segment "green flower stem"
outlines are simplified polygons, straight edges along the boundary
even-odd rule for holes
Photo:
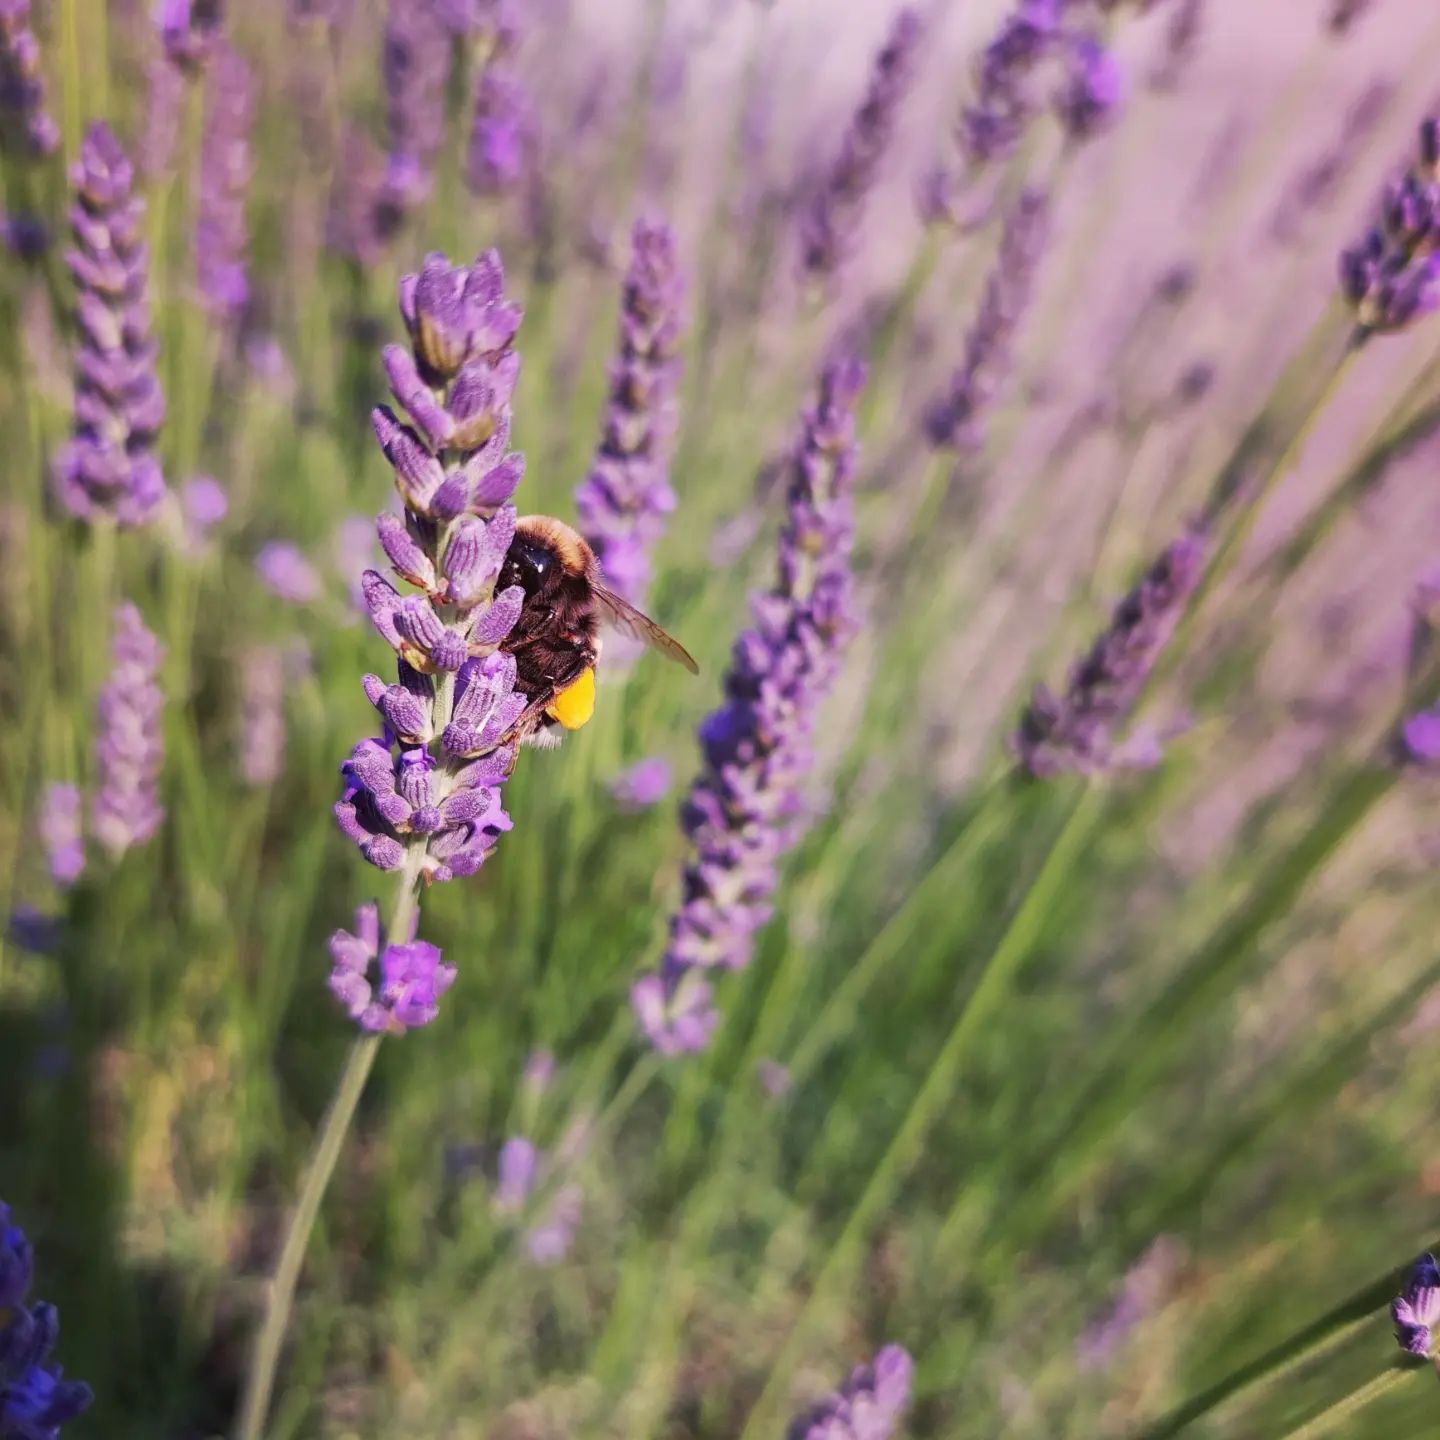
[[[313,1149],[279,1259],[269,1285],[262,1323],[251,1354],[235,1436],[237,1440],[261,1440],[269,1408],[280,1354],[294,1300],[296,1285],[321,1204],[384,1035],[362,1034],[354,1041]],[[393,936],[407,935],[418,911],[418,876],[426,852],[424,843],[410,847],[386,933]]]
[[[1312,1440],[1333,1430],[1336,1425],[1393,1388],[1408,1377],[1421,1372],[1422,1368],[1399,1361],[1304,1424],[1285,1433],[1281,1440]]]

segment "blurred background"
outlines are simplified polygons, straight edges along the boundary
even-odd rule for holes
[[[674,491],[643,603],[700,661],[698,680],[647,655],[602,663],[595,719],[553,751],[525,750],[503,795],[512,824],[479,874],[426,890],[420,930],[458,971],[431,1026],[385,1040],[319,1216],[290,1325],[268,1436],[759,1440],[786,1427],[889,1343],[915,1360],[900,1436],[1419,1435],[1435,1428],[1434,1379],[1396,1366],[1386,1303],[1436,1229],[1437,800],[1424,733],[1439,516],[1440,321],[1423,314],[1352,349],[1337,259],[1378,221],[1381,193],[1414,162],[1440,22],[1394,0],[922,3],[899,79],[874,78],[902,7],[893,1],[252,0],[247,4],[10,0],[0,8],[4,202],[0,527],[0,876],[10,929],[0,956],[0,1195],[35,1245],[36,1292],[62,1313],[58,1359],[96,1395],[66,1434],[175,1440],[230,1434],[267,1279],[354,1029],[328,991],[327,937],[394,887],[335,828],[340,763],[378,726],[360,679],[392,666],[356,595],[395,485],[368,418],[388,396],[381,346],[407,342],[395,286],[437,249],[460,264],[495,246],[523,318],[511,443],[528,461],[516,506],[569,519],[604,433],[636,219],[671,225],[684,289],[673,336],[674,420],[656,463]],[[660,962],[691,849],[684,806],[752,595],[772,587],[796,440],[825,362],[846,353],[870,363],[856,411],[854,626],[822,698],[769,918],[744,969],[711,975],[718,1021],[707,1045],[665,1056],[631,1010],[630,985]],[[1060,694],[1125,594],[1203,516],[1206,577],[1136,650],[1110,747],[1086,763],[1028,766],[1011,737],[1038,681]],[[57,476],[107,342],[165,392],[164,424],[131,420],[128,464],[153,454],[166,486],[144,515],[77,514]],[[107,341],[77,293],[111,299],[67,233],[86,127],[107,120],[130,163],[150,332]],[[163,814],[109,839],[94,804],[115,772],[115,725],[136,727]],[[154,715],[114,692],[116,607],[130,601],[163,647]],[[806,266],[818,214],[838,233],[833,255]],[[965,424],[937,435],[936,402],[960,399]],[[1033,193],[1049,219],[1027,237],[1015,219]],[[982,145],[987,104],[1018,132]]]

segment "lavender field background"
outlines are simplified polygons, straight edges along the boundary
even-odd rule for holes
[[[1439,20],[1397,0],[930,0],[531,0],[0,1],[0,635],[0,902],[0,1440],[437,1436],[452,1440],[884,1440],[888,1437],[1361,1437],[1434,1433],[1440,1271],[1415,1261],[1440,1239],[1433,1132],[1440,1035],[1440,647],[1440,139]],[[699,678],[617,635],[599,660],[595,716],[555,748],[517,746],[516,594],[499,579],[516,512],[558,515],[594,543],[604,579],[694,652]]]

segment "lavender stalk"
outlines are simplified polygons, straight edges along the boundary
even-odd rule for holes
[[[50,156],[58,148],[60,137],[58,126],[48,110],[38,42],[30,27],[31,0],[0,0],[0,108],[9,128],[14,128],[24,150],[34,157]]]
[[[162,728],[164,697],[158,683],[164,648],[146,627],[136,606],[126,603],[117,610],[112,648],[113,668],[99,698],[96,750],[99,784],[92,806],[93,836],[113,859],[152,839],[165,815],[159,797],[159,777],[164,754]]]
[[[913,1366],[910,1355],[899,1345],[884,1346],[869,1365],[858,1366],[842,1386],[810,1409],[796,1416],[787,1430],[787,1440],[891,1440],[909,1404]]]
[[[388,153],[384,180],[377,199],[375,220],[381,239],[390,239],[429,196],[436,157],[443,138],[444,119],[443,102],[450,61],[450,39],[432,0],[390,0],[383,45],[382,70],[386,94]]]
[[[586,479],[576,489],[575,498],[581,531],[599,559],[607,584],[631,603],[643,607],[650,578],[650,552],[660,538],[677,500],[667,478],[680,372],[677,353],[683,325],[682,303],[684,288],[673,231],[663,223],[640,220],[632,230],[632,258],[623,286],[618,356],[611,372],[611,386],[601,443]]]
[[[232,335],[244,314],[250,294],[246,255],[247,235],[245,208],[253,170],[250,136],[254,118],[255,87],[248,63],[231,47],[223,42],[218,48],[206,97],[206,111],[200,163],[199,209],[195,235],[196,270],[203,303],[212,316]]]
[[[815,716],[838,671],[841,655],[854,626],[850,556],[853,539],[851,490],[857,455],[853,411],[865,378],[864,366],[850,359],[828,366],[790,462],[787,521],[779,540],[779,576],[774,588],[754,601],[755,626],[739,636],[725,682],[726,702],[700,726],[704,763],[684,807],[682,824],[695,849],[682,880],[683,901],[671,920],[668,946],[658,971],[641,977],[632,988],[632,1007],[651,1044],[664,1055],[704,1050],[718,1021],[706,972],[743,969],[751,960],[755,934],[768,920],[781,862],[810,820],[804,784],[812,765]]]

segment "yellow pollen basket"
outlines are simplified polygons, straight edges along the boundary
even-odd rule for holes
[[[546,709],[546,713],[567,730],[578,730],[590,720],[594,712],[596,691],[593,667],[586,670],[565,689],[557,693]]]

